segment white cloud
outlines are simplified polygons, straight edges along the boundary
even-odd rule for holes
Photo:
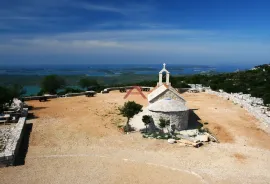
[[[125,12],[125,10],[114,7],[108,6],[96,5],[88,3],[84,3],[80,5],[83,9],[89,10],[100,11],[104,11],[111,12],[120,13],[124,14]]]
[[[87,2],[83,3],[82,2],[80,3],[74,3],[75,6],[86,10],[95,11],[100,11],[118,13],[124,15],[129,15],[136,16],[136,14],[140,13],[142,16],[142,13],[148,13],[151,11],[153,11],[153,5],[150,6],[150,5],[144,3],[142,4],[136,4],[132,2],[125,3],[119,4],[117,6],[106,4],[95,4]]]
[[[97,31],[70,33],[40,36],[36,35],[26,38],[18,36],[17,39],[13,38],[0,42],[0,55],[13,54],[35,55],[37,54],[48,55],[57,54],[62,57],[66,55],[86,55],[90,58],[94,55],[98,57],[103,57],[105,54],[108,58],[117,56],[119,57],[123,56],[138,57],[143,55],[147,58],[148,57],[166,56],[166,58],[172,57],[176,58],[180,57],[207,58],[214,58],[218,60],[231,60],[235,59],[248,60],[261,60],[270,57],[270,44],[257,41],[250,41],[227,39],[221,34],[209,31],[179,30],[145,30]]]
[[[35,54],[41,53],[48,54],[54,54],[58,53],[61,54],[66,53],[70,54],[79,53],[86,53],[100,51],[105,49],[124,48],[125,46],[117,42],[110,41],[94,40],[67,40],[47,39],[14,39],[4,44],[0,44],[0,54],[14,53]]]
[[[175,39],[180,37],[184,38],[205,37],[214,36],[212,35],[216,34],[210,31],[193,30],[177,29],[159,29],[161,30],[155,29],[156,30],[148,29],[144,29],[142,30],[119,30],[101,31],[97,31],[79,32],[71,33],[57,34],[53,37],[57,39],[62,39],[66,40],[73,39],[83,40],[85,39],[118,40],[122,41],[125,40],[125,41],[130,40],[149,40],[153,39],[158,40],[162,40],[170,37]]]

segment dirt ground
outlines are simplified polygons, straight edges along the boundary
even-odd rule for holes
[[[270,183],[270,136],[260,128],[260,123],[243,109],[229,101],[204,93],[193,94],[187,93],[181,95],[186,99],[188,107],[193,110],[198,121],[206,127],[219,139],[220,143],[207,144],[200,148],[182,147],[177,144],[170,145],[164,140],[143,139],[140,133],[123,134],[118,130],[117,125],[125,123],[126,119],[118,114],[118,107],[128,100],[133,100],[147,107],[147,100],[136,94],[132,94],[128,99],[123,99],[125,94],[117,92],[111,92],[107,94],[99,94],[95,97],[74,97],[53,99],[47,102],[29,101],[28,104],[34,107],[32,111],[36,117],[27,122],[31,130],[28,148],[24,164],[14,167],[0,168],[1,183],[110,183],[215,183]]]

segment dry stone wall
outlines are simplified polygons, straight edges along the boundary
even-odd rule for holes
[[[229,94],[220,90],[220,92],[213,91],[210,89],[206,90],[207,93],[216,95],[222,98],[229,100],[231,100],[233,103],[238,104],[245,109],[251,114],[255,117],[267,127],[269,127],[270,125],[270,111],[269,107],[265,107],[263,104],[263,100],[261,98],[251,97],[251,95],[250,94],[234,93]]]
[[[16,125],[13,126],[15,127],[5,128],[7,129],[2,129],[2,135],[0,135],[3,139],[1,143],[2,143],[2,150],[0,150],[0,167],[3,166],[13,165],[16,156],[23,136],[23,130],[25,125],[26,119],[26,117],[21,117]]]

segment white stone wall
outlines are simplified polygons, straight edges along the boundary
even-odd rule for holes
[[[263,104],[263,100],[259,98],[251,97],[251,95],[250,94],[234,93],[228,94],[230,93],[222,92],[218,92],[210,90],[206,90],[207,93],[216,95],[227,100],[230,100],[236,104],[238,104],[246,110],[255,117],[266,126],[269,127],[270,125],[270,111],[266,111],[267,107],[266,108]]]
[[[13,165],[15,158],[16,155],[18,151],[23,134],[23,131],[26,120],[26,117],[21,117],[18,122],[12,129],[9,136],[6,141],[5,149],[1,152],[0,153],[0,166]]]
[[[152,116],[154,123],[156,127],[159,127],[159,123],[160,123],[159,119],[162,118],[167,120],[170,119],[170,121],[171,125],[175,125],[177,130],[182,130],[187,129],[188,125],[188,121],[189,111],[173,112],[159,112],[149,111],[149,115]]]

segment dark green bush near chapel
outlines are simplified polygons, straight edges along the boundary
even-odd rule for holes
[[[56,75],[49,75],[44,77],[41,83],[41,90],[42,88],[41,92],[44,93],[56,94],[57,92],[57,90],[64,88],[65,84],[66,84],[65,80],[61,77]]]
[[[11,102],[13,98],[21,98],[23,94],[27,93],[26,92],[23,88],[22,86],[16,84],[11,86],[5,87],[0,86],[0,113],[3,109],[4,104],[9,103]]]
[[[119,109],[120,113],[122,116],[127,118],[127,121],[125,126],[127,129],[126,131],[128,132],[130,129],[129,120],[135,116],[133,115],[135,115],[142,111],[142,108],[143,106],[133,101],[127,101],[129,102],[125,102],[125,104],[121,107]]]
[[[86,77],[82,78],[81,78],[78,83],[79,86],[84,89],[93,88],[98,88],[100,86],[97,81],[97,80]]]

